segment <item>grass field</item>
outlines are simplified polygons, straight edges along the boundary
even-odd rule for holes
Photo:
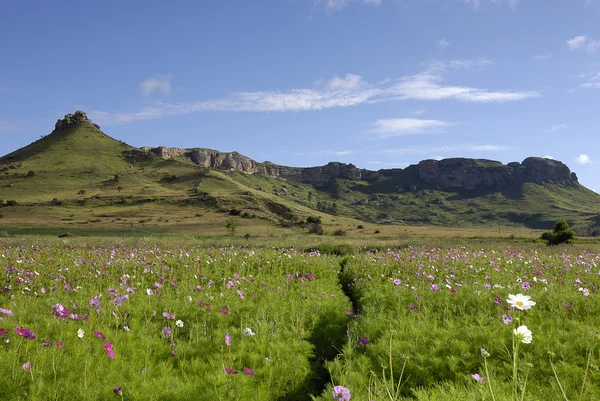
[[[411,247],[366,249],[353,242],[298,244],[294,247],[259,244],[216,246],[220,238],[200,240],[195,237],[76,237],[19,236],[0,239],[0,361],[0,400],[118,399],[141,400],[323,400],[340,399],[367,400],[592,400],[598,398],[600,305],[597,301],[600,257],[596,243],[548,248],[540,244],[513,242],[482,243],[465,239],[465,247]],[[516,294],[527,294],[536,304],[527,310],[517,310],[506,301]],[[525,335],[516,336],[512,331],[524,324],[533,334],[529,344]]]

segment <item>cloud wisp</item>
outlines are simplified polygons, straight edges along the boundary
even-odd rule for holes
[[[554,132],[562,130],[568,130],[572,128],[569,125],[565,124],[557,124],[552,126],[545,131],[550,132]]]
[[[492,153],[508,151],[513,149],[513,147],[504,145],[488,144],[481,145],[477,144],[464,144],[462,145],[457,145],[434,147],[425,146],[423,147],[412,147],[383,150],[383,153],[395,156],[403,156],[445,153],[476,152],[488,152]]]
[[[600,41],[592,39],[588,36],[584,35],[580,35],[574,37],[566,42],[569,49],[573,51],[576,50],[584,50],[590,54],[594,53],[600,50]]]
[[[316,6],[323,6],[327,9],[334,10],[340,10],[348,6],[353,3],[360,3],[364,4],[378,7],[382,4],[383,0],[314,0],[313,3]]]
[[[368,82],[357,74],[347,74],[341,77],[337,75],[325,82],[320,81],[321,87],[275,91],[234,92],[224,98],[184,103],[171,103],[157,102],[138,111],[130,112],[93,110],[88,114],[100,124],[121,124],[208,111],[251,112],[290,112],[313,111],[356,106],[362,104],[372,104],[382,102],[407,100],[428,101],[454,100],[477,103],[499,103],[517,101],[542,96],[536,91],[493,91],[478,87],[444,85],[444,73],[450,69],[461,69],[468,70],[482,68],[489,64],[488,60],[470,61],[459,61],[435,63],[422,73],[403,77],[393,80],[387,80],[374,84]],[[142,93],[150,94],[158,90],[168,93],[170,89],[170,81],[157,79],[149,82],[142,89]]]
[[[591,159],[589,155],[585,154],[581,154],[576,158],[576,162],[579,164],[584,165],[589,164],[593,164],[596,163],[592,160]]]
[[[401,118],[394,118],[390,119],[381,119],[372,124],[372,128],[367,133],[368,137],[385,138],[408,135],[413,135],[443,132],[445,128],[455,125],[456,123],[437,120],[425,119]]]
[[[507,5],[512,9],[516,9],[520,1],[521,0],[462,0],[463,2],[471,5],[475,8],[478,9],[484,4],[503,5]]]
[[[158,76],[151,77],[142,82],[140,85],[141,94],[144,96],[151,96],[155,92],[162,92],[165,96],[171,93],[171,87],[170,78],[162,75],[156,75]]]

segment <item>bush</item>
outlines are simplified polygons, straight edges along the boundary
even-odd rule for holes
[[[549,246],[553,245],[557,245],[563,243],[571,243],[575,236],[575,232],[569,228],[569,224],[563,220],[561,221],[557,221],[554,228],[553,232],[546,232],[541,235],[541,239],[545,241]]]
[[[17,201],[15,200],[7,200],[6,202],[6,206],[17,206]]]
[[[324,232],[322,227],[320,223],[308,223],[307,226],[308,232],[312,234],[317,234],[322,235]]]
[[[321,218],[320,217],[310,216],[306,219],[306,223],[309,224],[321,224],[322,222]]]
[[[229,218],[226,222],[225,228],[229,231],[231,235],[234,235],[237,227],[237,224],[235,220],[231,218]]]
[[[334,237],[335,236],[345,236],[347,232],[342,229],[338,229],[333,232]]]

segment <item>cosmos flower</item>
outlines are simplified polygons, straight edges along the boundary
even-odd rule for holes
[[[227,333],[224,340],[227,346],[231,346],[232,340],[232,338],[229,333]]]
[[[507,325],[511,323],[512,321],[512,316],[509,314],[503,314],[502,317],[502,322]]]
[[[244,370],[247,374],[251,376],[255,376],[255,374],[252,370],[247,367],[244,366]]]
[[[520,310],[528,310],[537,303],[530,300],[532,297],[521,294],[514,295],[509,294],[507,301],[511,306]]]
[[[482,383],[486,382],[485,381],[484,377],[483,377],[478,374],[473,374],[471,377],[476,381]]]
[[[77,335],[81,340],[84,336],[85,334],[85,331],[81,328],[77,330]]]
[[[20,336],[26,338],[30,340],[34,340],[36,337],[35,333],[32,332],[30,328],[22,328],[16,327],[15,329],[15,333]]]
[[[12,316],[14,315],[12,311],[8,309],[6,309],[0,308],[0,314],[3,314],[7,316]]]
[[[181,320],[177,320],[175,324],[177,327],[182,328],[184,327],[184,322]]]
[[[364,345],[366,345],[370,343],[370,340],[366,337],[361,337],[359,341]]]
[[[332,393],[334,400],[339,401],[347,401],[351,399],[351,395],[349,389],[342,386],[335,386]]]
[[[121,396],[122,394],[122,389],[121,387],[117,387],[113,389],[114,394],[118,396]]]
[[[26,362],[22,365],[23,370],[26,372],[30,373],[31,371],[31,363],[28,361]]]
[[[246,327],[248,328],[243,329],[243,334],[246,336],[255,336],[255,333],[251,330],[253,329]]]
[[[482,348],[481,348],[480,352],[482,357],[485,358],[489,357],[490,356],[489,352],[486,349]]]
[[[163,327],[162,332],[162,333],[165,338],[169,338],[170,337],[172,332],[170,328],[168,327]]]
[[[532,332],[524,325],[522,325],[515,329],[514,328],[514,333],[517,338],[518,341],[520,341],[525,344],[530,344],[532,340]]]
[[[101,339],[105,339],[105,338],[104,334],[98,331],[94,331],[93,333],[97,338]]]
[[[229,368],[226,366],[224,366],[224,371],[229,374],[238,374],[238,372],[234,370]]]
[[[104,346],[109,358],[112,360],[114,359],[115,353],[113,349],[113,345],[111,344],[109,340],[106,340]]]

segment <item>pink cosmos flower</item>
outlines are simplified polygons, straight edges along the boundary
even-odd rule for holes
[[[117,387],[113,389],[114,394],[118,396],[121,396],[122,394],[122,389],[121,387]]]
[[[231,369],[224,365],[224,371],[229,374],[238,374],[238,372],[232,369]]]
[[[503,313],[502,318],[503,323],[507,325],[511,323],[512,321],[512,316],[508,314],[504,314]]]
[[[485,379],[481,376],[478,374],[473,374],[471,377],[476,381],[482,383],[486,382],[485,381]]]
[[[3,329],[4,328],[0,328],[0,336],[7,337],[8,337],[8,333],[7,330]]]
[[[31,364],[28,360],[28,362],[25,362],[22,366],[23,370],[26,372],[30,373],[31,371]]]
[[[101,339],[105,339],[105,337],[102,333],[98,331],[94,331],[93,333],[97,338]]]
[[[109,340],[106,340],[104,346],[109,358],[112,360],[114,359],[115,353],[113,349],[113,345],[111,344]]]
[[[9,316],[14,316],[13,312],[11,310],[0,308],[0,314],[3,314]]]
[[[335,386],[332,393],[334,400],[339,401],[347,401],[351,399],[351,394],[349,390],[349,389],[342,386]]]
[[[225,342],[227,346],[231,346],[232,340],[232,338],[228,332],[225,336]]]
[[[15,333],[20,336],[21,336],[30,340],[34,340],[36,337],[36,335],[32,332],[30,328],[22,328],[16,327],[15,329]]]
[[[246,367],[244,367],[244,371],[249,375],[251,376],[255,376],[255,373],[250,369]]]

